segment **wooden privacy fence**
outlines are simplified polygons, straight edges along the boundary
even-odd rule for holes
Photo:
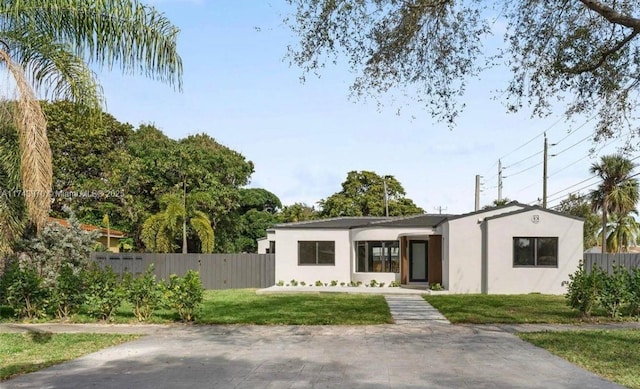
[[[118,274],[122,275],[127,272],[137,275],[145,272],[150,265],[154,264],[154,272],[157,278],[168,280],[171,274],[183,275],[189,270],[199,271],[203,285],[205,289],[266,288],[275,284],[275,254],[169,254],[147,253],[110,253],[96,252],[91,254],[91,259],[97,261],[102,267],[109,266]]]
[[[610,274],[613,272],[614,266],[622,266],[630,270],[636,268],[640,268],[640,253],[623,253],[617,254],[609,253],[605,254],[599,253],[584,253],[584,264],[585,270],[588,274],[596,266]]]

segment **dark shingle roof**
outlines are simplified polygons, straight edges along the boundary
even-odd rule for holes
[[[394,218],[393,220],[388,220],[370,223],[368,226],[373,227],[396,227],[411,228],[430,227],[434,227],[451,216],[452,215],[432,214],[425,214],[421,215],[416,215],[405,217]]]
[[[325,219],[279,224],[275,225],[274,228],[307,228],[312,229],[319,228],[326,229],[348,229],[356,227],[366,226],[373,222],[388,220],[394,219],[393,218],[381,217],[339,217],[337,218]]]

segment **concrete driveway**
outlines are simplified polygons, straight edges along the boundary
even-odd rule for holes
[[[473,327],[421,322],[416,324],[367,326],[181,326],[162,329],[135,341],[98,352],[70,362],[3,382],[2,388],[197,388],[493,388],[615,388],[619,387],[523,341],[508,332]]]

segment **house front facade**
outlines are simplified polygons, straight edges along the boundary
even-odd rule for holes
[[[312,284],[316,282],[361,282],[368,285],[374,279],[377,283],[426,286],[438,283],[452,293],[498,293],[503,294],[536,292],[558,294],[565,292],[562,284],[577,267],[582,255],[582,220],[553,211],[517,203],[461,215],[419,215],[407,217],[346,217],[276,225],[269,233],[261,247],[266,250],[266,242],[270,242],[270,251],[276,254],[276,279],[288,283],[294,280]]]

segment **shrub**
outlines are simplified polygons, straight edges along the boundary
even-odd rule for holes
[[[640,268],[635,268],[629,275],[627,281],[628,295],[630,314],[633,315],[640,315]]]
[[[190,270],[182,277],[172,274],[169,282],[165,289],[165,304],[169,307],[177,312],[181,320],[186,321],[191,321],[195,320],[195,316],[203,301],[203,297],[204,289],[201,282],[199,274],[197,271]]]
[[[278,286],[283,286],[285,285],[284,281],[280,280],[275,284]]]
[[[125,296],[122,286],[118,279],[118,275],[109,267],[102,269],[95,263],[86,273],[87,275],[86,280],[87,284],[85,304],[89,315],[103,320],[110,320],[118,307],[120,306]]]
[[[434,283],[430,285],[429,284],[429,289],[433,291],[441,291],[443,288],[440,283]]]
[[[8,268],[3,277],[1,286],[4,291],[4,298],[17,317],[30,319],[45,316],[45,310],[48,299],[48,294],[43,282],[43,278],[38,273],[37,269],[31,264],[20,264],[16,259],[8,265]]]
[[[375,279],[371,279],[373,280],[370,280],[369,286],[371,287],[375,287],[379,284],[378,283]]]
[[[318,280],[315,282],[315,286],[318,287],[322,287],[324,285],[322,281]]]
[[[50,307],[58,318],[63,319],[68,317],[78,312],[84,300],[86,271],[79,268],[75,268],[70,264],[63,264],[51,290],[51,294]]]
[[[152,315],[153,311],[162,301],[162,291],[159,285],[156,281],[156,277],[153,273],[153,265],[150,265],[146,272],[141,276],[135,277],[130,273],[126,273],[124,281],[124,287],[127,301],[131,303],[133,312],[138,321],[144,321],[149,319]]]
[[[50,223],[45,226],[39,236],[18,242],[16,252],[20,252],[19,259],[21,263],[27,263],[35,267],[46,287],[54,287],[59,274],[63,266],[71,266],[75,273],[77,269],[87,269],[90,263],[90,254],[99,235],[97,231],[89,232],[82,230],[79,222],[71,211],[68,221],[70,227],[64,227],[56,222]]]
[[[569,281],[565,281],[561,284],[567,286],[567,292],[566,294],[567,304],[571,307],[578,310],[585,317],[589,317],[593,308],[598,301],[601,276],[602,271],[595,267],[588,275],[585,270],[582,259],[575,273],[569,275]]]
[[[297,282],[294,278],[290,283],[292,287],[298,286],[298,280]]]
[[[609,316],[613,318],[620,316],[620,308],[626,301],[629,294],[628,285],[629,272],[623,266],[615,266],[612,274],[601,271],[596,272],[599,279],[600,287],[598,290],[598,300],[600,304],[606,311]]]
[[[389,287],[400,287],[400,283],[397,281],[392,281],[389,285]]]
[[[330,282],[330,286],[334,287],[338,285],[338,281],[337,280],[333,280]]]
[[[301,281],[300,284],[301,286],[305,286],[306,285],[305,281]]]

